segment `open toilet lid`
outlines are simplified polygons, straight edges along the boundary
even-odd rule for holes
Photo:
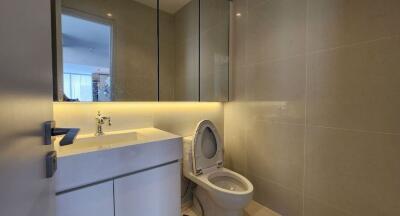
[[[193,164],[193,170],[196,175],[203,173],[203,170],[207,168],[222,166],[223,160],[223,151],[218,132],[216,128],[212,122],[208,120],[202,120],[197,126],[194,136],[192,144]]]

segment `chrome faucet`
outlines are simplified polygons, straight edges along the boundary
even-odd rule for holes
[[[102,115],[100,111],[98,111],[96,118],[96,122],[97,130],[95,134],[95,136],[99,136],[104,135],[103,129],[103,125],[105,122],[106,119],[108,122],[109,127],[110,126],[112,125],[111,122],[111,117],[107,117]]]

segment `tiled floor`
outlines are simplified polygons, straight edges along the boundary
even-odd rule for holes
[[[254,201],[252,201],[245,209],[245,216],[282,216],[269,209]],[[199,216],[192,211],[193,210],[189,208],[183,211],[182,210],[182,215],[191,216]]]

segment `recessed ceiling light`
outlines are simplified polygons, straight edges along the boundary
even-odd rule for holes
[[[236,13],[237,18],[238,17],[241,17],[241,13]]]
[[[108,13],[106,14],[108,17],[112,17],[112,13]]]

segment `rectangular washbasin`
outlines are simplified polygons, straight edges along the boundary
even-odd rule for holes
[[[83,153],[88,152],[118,147],[137,143],[139,141],[138,132],[134,130],[123,130],[125,131],[107,132],[102,136],[97,136],[93,133],[89,134],[78,135],[73,144],[65,146],[60,146],[56,148],[60,156]],[[139,137],[144,140],[146,137]],[[56,142],[57,143],[61,139],[57,139]]]

